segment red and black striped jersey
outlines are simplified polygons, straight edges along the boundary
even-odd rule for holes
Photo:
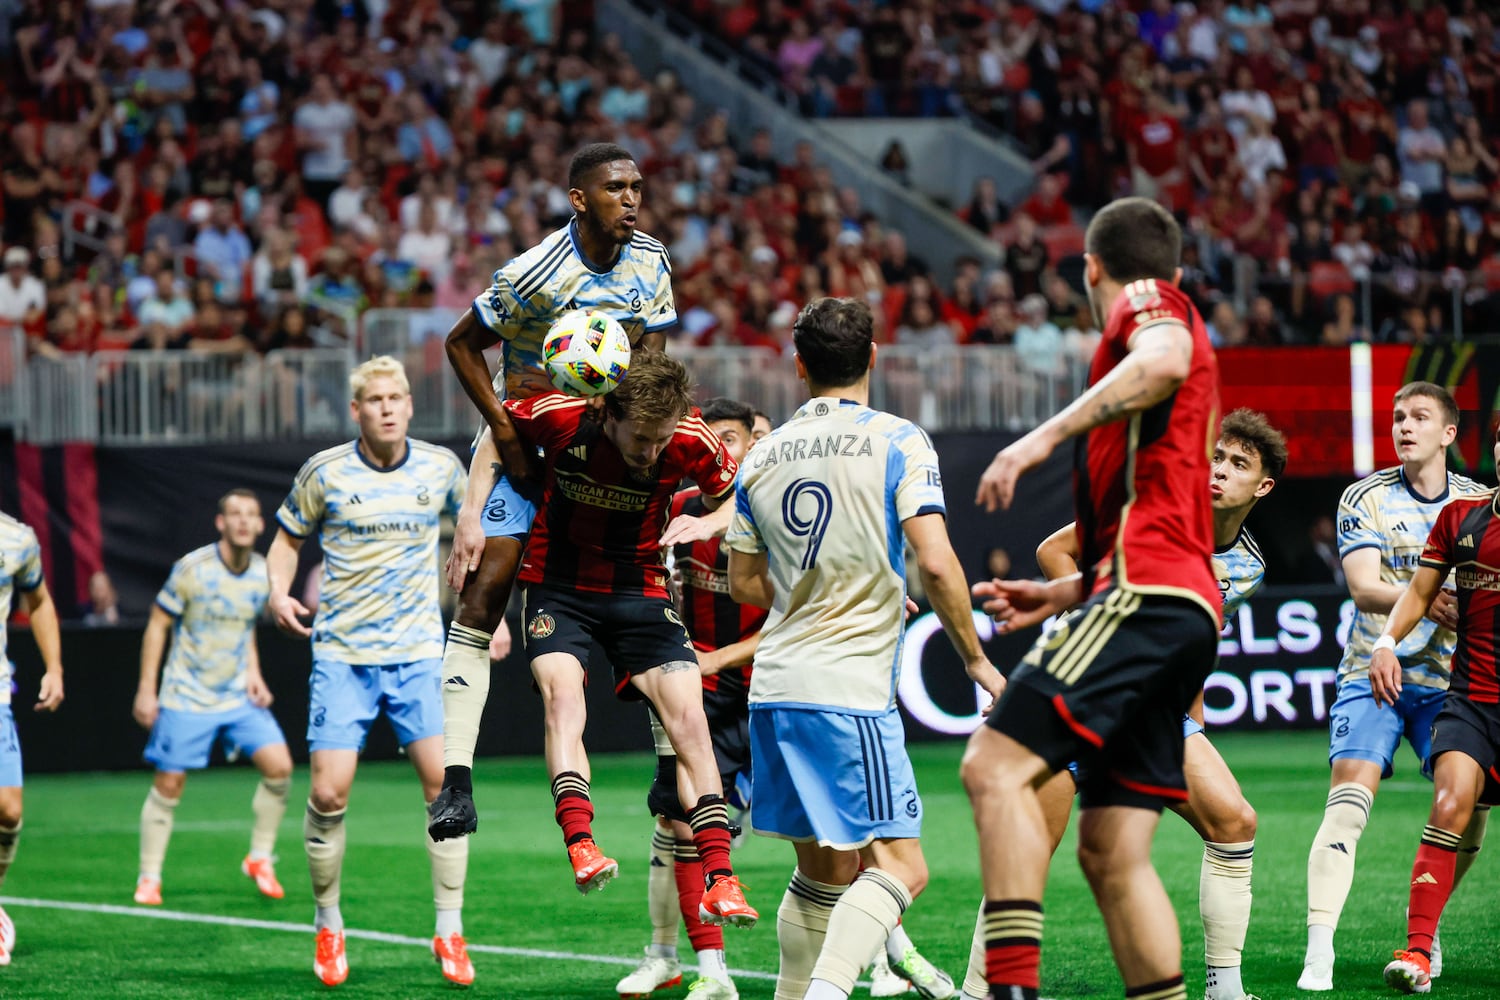
[[[1210,493],[1203,485],[1209,476],[1209,457],[1218,427],[1218,367],[1201,318],[1187,296],[1170,283],[1146,279],[1127,283],[1112,306],[1090,370],[1089,385],[1097,384],[1127,357],[1135,333],[1160,323],[1177,323],[1187,328],[1193,338],[1189,375],[1170,396],[1146,410],[1092,429],[1079,440],[1075,468],[1075,501],[1082,567],[1093,580],[1092,592],[1114,587],[1137,593],[1174,595],[1193,600],[1218,621],[1221,613],[1220,591],[1212,564],[1214,541]]]
[[[1455,499],[1440,511],[1420,557],[1420,565],[1444,573],[1454,569],[1459,614],[1458,641],[1451,663],[1449,690],[1483,704],[1500,704],[1500,679],[1497,675],[1497,648],[1500,644],[1500,490],[1480,497]]]
[[[749,637],[759,630],[767,619],[769,610],[735,602],[729,595],[728,551],[722,548],[720,538],[674,546],[674,557],[682,583],[681,605],[684,623],[696,649],[706,651],[717,650]],[[752,665],[748,662],[702,679],[704,688],[709,691],[732,685],[748,689]],[[703,516],[708,513],[698,488],[679,491],[672,500],[671,515]]]
[[[698,416],[685,417],[653,469],[643,472],[628,467],[617,447],[604,435],[602,420],[588,410],[587,400],[553,393],[504,403],[520,435],[543,451],[545,466],[543,496],[518,573],[520,582],[597,593],[668,597],[666,570],[659,541],[667,523],[671,498],[684,477],[696,483],[711,497],[726,498],[733,490],[737,465],[717,437]]]

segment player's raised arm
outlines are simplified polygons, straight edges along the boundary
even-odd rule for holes
[[[55,711],[63,700],[63,673],[58,613],[44,581],[33,589],[24,593],[23,599],[30,617],[30,626],[44,664],[44,672],[35,706],[36,711]]]

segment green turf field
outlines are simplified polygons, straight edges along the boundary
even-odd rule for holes
[[[299,839],[306,773],[299,770],[280,844],[284,902],[263,901],[237,869],[246,848],[253,771],[234,767],[189,777],[164,877],[164,920],[130,903],[136,868],[138,811],[149,780],[145,773],[38,777],[28,785],[21,851],[3,890],[19,936],[14,963],[0,972],[0,997],[287,997],[325,993],[312,974],[311,901]],[[540,760],[485,761],[476,772],[482,826],[472,845],[465,924],[471,945],[497,949],[473,954],[479,976],[473,994],[500,998],[613,997],[613,985],[649,938],[644,877],[650,827],[643,800],[652,763],[642,754],[595,759],[596,832],[603,848],[622,862],[621,879],[586,899],[573,891]],[[349,941],[350,979],[338,992],[352,997],[436,996],[449,990],[421,943],[431,939],[432,908],[420,796],[414,775],[401,763],[365,767],[351,801],[342,908],[349,928],[381,933]],[[1327,783],[1323,736],[1219,737],[1219,741],[1260,815],[1254,911],[1245,965],[1245,985],[1266,999],[1293,996],[1302,955],[1306,851],[1320,819]],[[1358,878],[1339,931],[1335,997],[1386,996],[1379,971],[1404,936],[1405,885],[1431,793],[1406,757],[1383,791],[1360,849]],[[932,872],[930,887],[908,914],[907,928],[926,954],[959,978],[966,958],[979,891],[974,833],[956,773],[960,744],[920,746],[914,753],[927,811],[925,845]],[[1056,998],[1122,996],[1102,928],[1075,862],[1066,852],[1055,867],[1048,893],[1042,993]],[[1500,998],[1500,964],[1495,961],[1498,900],[1485,858],[1449,907],[1443,935],[1447,971],[1433,994],[1456,998]],[[736,864],[765,920],[758,929],[726,932],[730,967],[770,974],[776,965],[774,914],[792,865],[787,844],[753,837]],[[1158,839],[1157,860],[1181,919],[1190,995],[1202,995],[1201,938],[1196,909],[1200,846],[1186,824],[1168,815]],[[737,982],[746,1000],[772,996],[770,979],[741,976]],[[103,911],[17,905],[18,899],[114,907]],[[685,986],[661,995],[684,997]]]

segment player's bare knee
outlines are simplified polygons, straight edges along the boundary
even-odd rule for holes
[[[1247,800],[1240,798],[1231,809],[1227,809],[1223,814],[1205,817],[1206,839],[1213,843],[1227,844],[1248,842],[1255,839],[1257,831],[1257,814]]]
[[[22,817],[22,801],[20,796],[0,796],[0,827],[7,829],[13,829],[20,824]]]
[[[489,578],[482,565],[478,575],[468,583],[460,594],[458,604],[455,610],[455,620],[465,627],[492,633],[498,628],[509,599],[509,587],[507,583]]]
[[[1439,786],[1435,792],[1433,805],[1430,816],[1429,825],[1451,832],[1462,832],[1468,823],[1473,811],[1473,804],[1468,797],[1452,789]]]
[[[315,782],[310,789],[309,802],[317,812],[327,814],[341,812],[347,807],[348,799],[348,790],[336,787],[330,784],[324,784]]]
[[[975,751],[972,747],[965,755],[960,767],[960,776],[966,791],[973,802],[990,801],[997,797],[1019,794],[1028,786],[1017,769],[1002,767],[991,755]]]
[[[158,794],[169,799],[179,799],[182,795],[185,785],[185,772],[163,772],[159,771],[155,774],[153,785]]]

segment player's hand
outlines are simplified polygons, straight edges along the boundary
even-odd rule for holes
[[[133,718],[145,729],[150,730],[154,725],[159,713],[159,705],[157,692],[148,690],[138,690],[132,709]]]
[[[455,592],[461,592],[468,576],[478,569],[485,546],[485,537],[480,513],[462,506],[456,520],[452,546],[445,570],[447,582]]]
[[[273,702],[274,696],[258,671],[247,672],[246,687],[246,694],[251,703],[257,707],[268,708]]]
[[[1053,583],[1028,580],[994,580],[974,584],[971,593],[982,600],[982,608],[996,623],[996,630],[1003,633],[1014,632],[1043,622],[1061,606]]]
[[[1013,501],[1016,484],[1021,476],[1044,461],[1054,450],[1038,430],[1034,430],[997,454],[982,476],[976,496],[976,503],[990,513],[998,509],[1008,509]]]
[[[61,671],[45,671],[40,686],[38,700],[34,707],[34,711],[55,712],[64,699],[63,681]]]
[[[966,666],[966,674],[986,691],[990,699],[981,714],[989,715],[1005,689],[1006,680],[987,658],[982,658]]]
[[[283,631],[298,638],[310,638],[312,633],[310,628],[301,621],[303,617],[311,618],[312,612],[289,594],[272,595],[269,604],[274,622]]]
[[[503,660],[511,653],[513,645],[512,636],[507,622],[503,616],[493,633],[489,647],[489,658],[496,661]]]
[[[724,535],[728,529],[729,518],[716,512],[707,516],[680,515],[672,520],[658,543],[663,547],[707,541]]]
[[[718,650],[697,650],[696,653],[701,675],[705,677],[713,676],[722,671],[727,664],[723,662]]]
[[[1402,690],[1401,670],[1399,662],[1393,651],[1385,649],[1378,649],[1372,654],[1369,672],[1369,678],[1373,697],[1378,707],[1385,705],[1394,706],[1399,698]]]
[[[904,597],[904,621],[909,621],[912,615],[916,614],[919,610],[919,605],[909,596]]]
[[[1456,632],[1458,625],[1458,604],[1455,591],[1448,588],[1442,588],[1430,605],[1425,616],[1441,627]]]

